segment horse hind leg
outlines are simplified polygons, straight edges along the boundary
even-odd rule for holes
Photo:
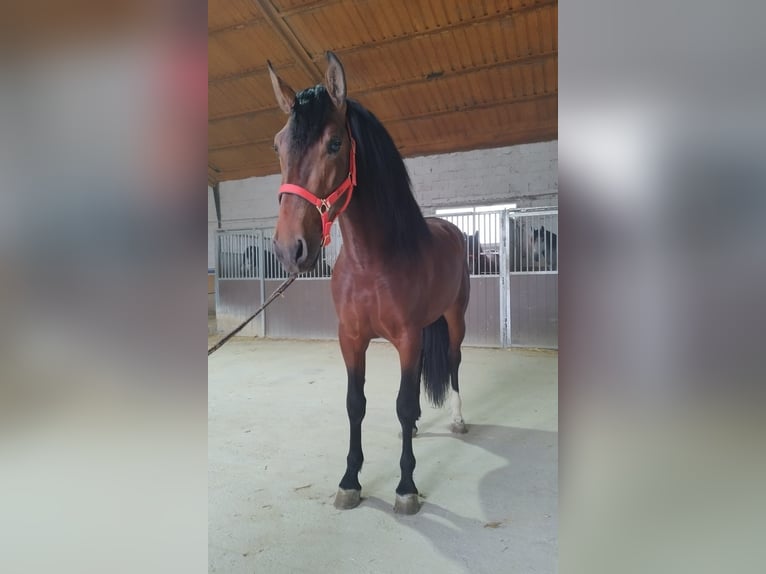
[[[421,414],[420,401],[420,381],[421,351],[423,346],[420,332],[410,333],[395,343],[400,356],[401,368],[401,374],[400,387],[396,403],[396,412],[401,425],[402,451],[400,461],[401,479],[396,489],[394,512],[409,515],[417,513],[420,507],[420,503],[413,476],[416,463],[412,446],[412,430]]]
[[[449,360],[451,385],[450,404],[452,419],[449,427],[451,432],[459,434],[467,433],[467,429],[462,414],[462,403],[459,391],[459,380],[458,373],[462,358],[461,347],[465,334],[465,309],[467,302],[467,297],[465,304],[456,305],[444,314],[447,321],[449,337]]]

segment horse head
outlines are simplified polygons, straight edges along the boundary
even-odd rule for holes
[[[467,250],[467,254],[469,269],[472,274],[478,274],[480,269],[482,251],[479,236],[479,232],[478,230],[472,235],[464,234],[466,240]]]
[[[327,52],[328,65],[324,84],[303,90],[296,94],[275,72],[269,62],[268,67],[277,102],[282,111],[289,115],[288,122],[274,137],[274,149],[280,160],[281,176],[279,215],[273,242],[275,251],[284,268],[291,273],[308,271],[314,267],[323,245],[329,242],[329,225],[347,205],[355,182],[351,182],[353,146],[346,120],[346,82],[343,67],[335,55]]]

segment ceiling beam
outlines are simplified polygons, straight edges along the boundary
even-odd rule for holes
[[[284,20],[280,17],[279,13],[273,5],[270,0],[254,0],[260,9],[269,24],[278,37],[280,37],[298,66],[302,68],[309,78],[318,83],[323,78],[323,74],[319,68],[309,55],[298,39]]]
[[[257,17],[216,28],[208,29],[208,37],[219,35],[226,32],[239,30],[258,24],[264,20],[263,16],[255,16]]]
[[[455,139],[450,139],[439,141],[418,143],[411,145],[404,144],[398,147],[404,158],[408,157],[484,149],[545,141],[557,138],[557,124],[556,119],[534,127],[513,131],[503,131],[491,134],[484,133],[473,136],[469,135],[464,139],[456,143]]]
[[[446,72],[442,75],[435,78],[419,77],[407,79],[393,83],[379,85],[355,92],[351,95],[356,99],[369,95],[387,91],[391,89],[428,83],[437,84],[448,79],[459,77],[482,71],[501,69],[508,67],[520,66],[557,57],[557,50],[523,57],[511,60],[478,65],[453,72]],[[277,110],[278,106],[269,106],[243,111],[217,115],[209,118],[209,124],[235,118],[250,117],[264,112]],[[259,72],[265,74],[267,71],[265,67]]]
[[[313,0],[315,1],[281,11],[280,14],[283,18],[296,14],[309,12],[342,2],[343,0]]]
[[[303,14],[308,13],[325,8],[331,5],[347,1],[345,0],[316,0],[309,2],[299,6],[280,11],[279,13],[282,18],[286,18],[298,14]],[[518,13],[526,10],[557,3],[558,0],[546,1],[544,0],[530,6],[524,6],[508,12],[510,13]],[[445,25],[437,30],[448,29],[448,26],[458,25],[463,22],[471,23],[493,18],[497,16],[497,13],[491,13],[473,19],[469,21],[462,21],[452,24]]]
[[[213,190],[214,202],[217,220],[218,229],[222,228],[221,206],[220,201],[220,186],[217,181],[213,186]]]
[[[222,173],[222,170],[217,167],[208,160],[208,184],[212,186],[217,183],[218,183],[220,174]]]
[[[543,53],[525,56],[511,60],[481,64],[451,72],[445,72],[441,75],[430,78],[427,76],[407,79],[394,83],[379,85],[355,92],[355,96],[364,96],[374,94],[396,88],[428,83],[437,84],[445,80],[472,74],[477,72],[500,69],[525,65],[551,59],[557,58],[557,51]]]
[[[533,101],[539,101],[558,98],[558,92],[551,92],[553,93],[528,95],[519,97],[476,104],[460,106],[444,110],[436,110],[388,120],[384,123],[390,126],[426,118],[431,118],[460,113],[471,112],[475,110],[482,110],[515,105],[515,104]]]

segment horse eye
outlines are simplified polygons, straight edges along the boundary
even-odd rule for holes
[[[275,143],[272,147],[275,153],[278,153],[278,148],[276,144]]]
[[[328,146],[328,152],[332,154],[333,154],[337,153],[340,149],[341,145],[342,142],[341,142],[340,138],[333,138],[330,142]]]

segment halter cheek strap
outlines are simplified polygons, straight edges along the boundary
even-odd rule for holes
[[[333,222],[348,207],[356,185],[355,141],[349,131],[350,147],[349,173],[340,185],[326,198],[320,198],[301,186],[293,184],[282,184],[279,189],[279,196],[285,193],[297,195],[304,199],[316,207],[320,215],[322,223],[322,247],[331,243],[330,230]],[[345,193],[346,197],[331,220],[330,211]]]

